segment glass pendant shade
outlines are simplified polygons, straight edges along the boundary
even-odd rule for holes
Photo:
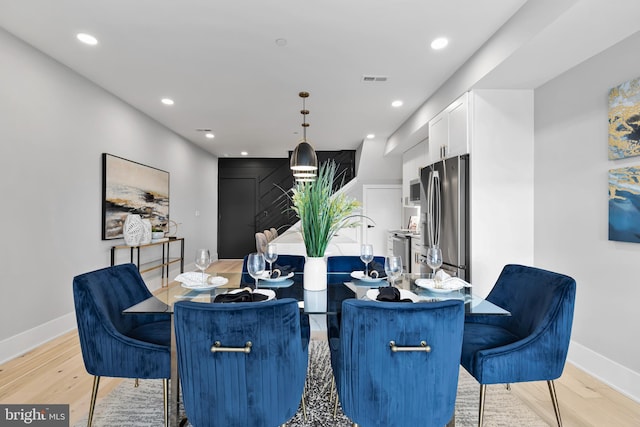
[[[290,169],[293,171],[316,171],[318,168],[317,156],[312,146],[304,140],[295,147],[290,160]]]

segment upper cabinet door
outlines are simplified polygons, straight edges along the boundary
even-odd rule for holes
[[[449,113],[448,117],[449,123],[449,138],[447,151],[445,154],[445,158],[461,155],[469,153],[469,116],[468,95],[466,92],[462,97],[458,98],[448,109]]]
[[[433,163],[443,158],[443,154],[448,144],[449,132],[448,120],[449,122],[448,112],[445,110],[432,119],[429,123],[429,135],[427,157],[427,164]]]
[[[468,93],[465,93],[429,122],[429,141],[427,158],[429,164],[444,159],[464,154],[469,153],[469,116]]]

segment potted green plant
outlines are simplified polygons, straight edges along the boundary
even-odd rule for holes
[[[155,227],[152,228],[152,239],[154,239],[154,240],[163,238],[165,233],[163,229],[160,227],[155,226]]]
[[[301,231],[307,255],[304,273],[304,288],[312,290],[320,290],[326,288],[326,263],[324,259],[325,251],[331,239],[341,228],[354,226],[358,224],[360,215],[353,214],[360,206],[358,201],[344,194],[333,192],[333,185],[336,173],[336,165],[334,160],[321,164],[316,181],[309,182],[299,182],[293,190],[292,201],[292,209],[301,221]]]

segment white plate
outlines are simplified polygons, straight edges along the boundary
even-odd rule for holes
[[[267,296],[267,299],[259,302],[267,301],[275,299],[276,295],[274,291],[267,289],[256,289],[252,291],[254,292],[253,293],[261,294]],[[244,291],[244,287],[239,289],[235,289],[226,293],[230,294],[233,294]]]
[[[260,280],[262,280],[266,282],[280,282],[288,279],[294,276],[294,272],[290,272],[290,273],[284,276],[280,276],[276,278],[269,278],[269,274],[267,271],[265,277],[260,278]]]
[[[280,288],[284,288],[292,286],[295,282],[291,279],[286,279],[286,280],[275,282],[267,282],[261,281],[260,286],[260,287],[271,288],[269,289]]]
[[[199,291],[204,291],[213,289],[224,285],[228,283],[228,279],[220,276],[215,276],[210,278],[206,277],[208,281],[207,283],[201,283],[185,282],[181,283],[181,287],[189,289]]]
[[[366,282],[374,283],[379,282],[386,280],[386,277],[382,277],[374,278],[365,275],[364,271],[354,271],[350,274],[352,278]]]
[[[400,290],[400,299],[409,299],[413,302],[418,302],[420,299],[417,295],[407,290],[402,289],[398,289]],[[377,298],[379,291],[378,289],[369,289],[366,293],[367,298],[368,298],[373,301],[378,301]]]
[[[454,277],[452,277],[443,281],[440,288],[436,288],[434,280],[432,279],[421,278],[416,280],[415,282],[417,286],[427,289],[432,292],[437,293],[447,293],[459,290],[468,285],[464,280]]]

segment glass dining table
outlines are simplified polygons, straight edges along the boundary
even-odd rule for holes
[[[310,315],[321,315],[328,316],[340,314],[343,301],[351,298],[374,299],[380,287],[386,287],[390,284],[385,280],[360,280],[349,272],[327,273],[327,289],[319,291],[305,290],[303,286],[303,272],[295,272],[284,278],[259,280],[256,288],[269,290],[270,299],[275,294],[276,299],[289,298],[296,299],[302,313]],[[131,315],[150,313],[173,313],[174,302],[185,300],[206,303],[213,303],[216,296],[246,287],[255,289],[256,285],[253,279],[246,273],[237,273],[217,272],[209,268],[206,273],[213,276],[221,276],[228,280],[224,285],[204,290],[186,287],[179,282],[174,282],[155,292],[153,296],[124,310],[123,313]],[[400,290],[402,298],[409,297],[414,303],[426,303],[448,299],[462,299],[465,303],[465,316],[483,315],[510,316],[508,311],[488,301],[472,294],[470,286],[455,291],[433,290],[417,285],[429,274],[404,274],[392,284]],[[169,426],[179,426],[179,383],[175,339],[172,322],[171,355],[170,408]]]

